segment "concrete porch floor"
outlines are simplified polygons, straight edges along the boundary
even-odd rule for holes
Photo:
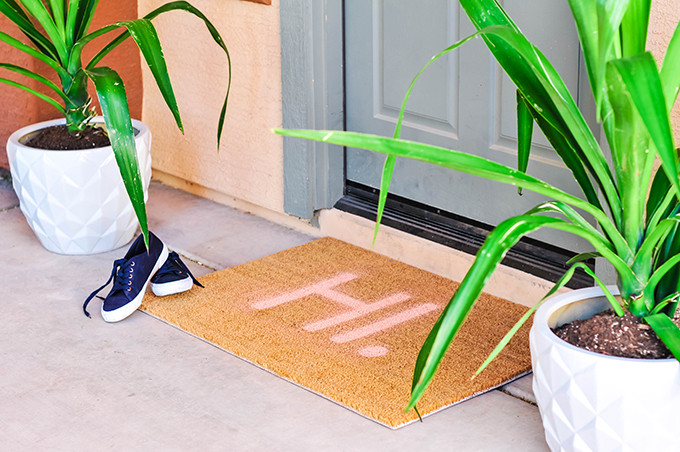
[[[422,422],[393,431],[256,367],[139,311],[119,324],[106,324],[99,316],[99,303],[91,303],[92,320],[83,315],[80,306],[89,293],[108,279],[113,260],[123,256],[125,249],[92,256],[61,256],[45,251],[28,227],[9,183],[0,179],[0,269],[2,288],[0,343],[0,451],[158,450],[245,451],[547,451],[537,407],[508,393],[530,397],[530,376],[501,391],[495,390],[428,417]],[[258,258],[315,239],[313,235],[301,233],[153,181],[148,206],[151,229],[173,250],[193,260],[189,265],[196,276]]]

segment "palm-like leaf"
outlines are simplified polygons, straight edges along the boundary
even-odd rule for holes
[[[680,24],[676,28],[667,48],[660,73],[664,90],[666,105],[669,111],[675,103],[680,89]]]
[[[228,49],[223,39],[216,28],[208,19],[205,15],[186,1],[174,1],[166,4],[145,15],[143,19],[151,20],[164,13],[175,11],[184,11],[193,15],[202,20],[214,41],[224,52],[227,59],[228,81],[225,98],[222,107],[218,121],[217,132],[217,144],[219,149],[225,119],[227,106],[231,85],[231,61]],[[124,32],[99,51],[88,64],[88,68],[96,66],[101,59],[111,51],[131,36],[129,32]],[[168,102],[168,105],[176,119],[179,117],[179,112],[174,110],[172,106]],[[167,103],[167,93],[162,91],[167,88],[160,84],[159,86]]]
[[[645,321],[650,325],[657,335],[664,343],[671,352],[673,353],[674,357],[680,361],[680,330],[676,324],[665,314],[660,313],[645,317]]]
[[[63,28],[58,26],[52,18],[49,12],[41,0],[22,0],[22,4],[26,9],[40,24],[47,34],[51,43],[54,45],[58,57],[61,62],[65,62],[68,57],[65,39],[65,32]]]
[[[482,35],[494,57],[527,100],[529,104],[538,110],[543,119],[565,136],[576,156],[593,176],[605,196],[611,213],[616,223],[620,225],[621,217],[620,199],[613,178],[601,149],[563,81],[552,65],[538,49],[530,43],[517,28],[497,2],[488,0],[459,0],[477,30],[490,30]],[[491,26],[500,26],[492,30]]]
[[[573,13],[585,58],[586,66],[597,107],[598,119],[602,120],[608,113],[606,102],[606,85],[605,78],[607,61],[616,53],[615,43],[619,36],[618,31],[628,6],[628,0],[601,1],[585,0],[568,0]]]
[[[518,169],[523,172],[527,172],[530,155],[531,146],[533,134],[533,127],[534,121],[531,108],[526,100],[519,90],[516,92],[517,104],[518,153]]]
[[[433,339],[425,342],[431,346],[421,348],[414,372],[414,383],[408,409],[414,408],[432,379],[448,347],[466,318],[494,270],[498,266],[508,250],[527,234],[544,227],[553,228],[573,233],[587,239],[597,247],[597,242],[588,231],[557,218],[535,215],[521,215],[501,222],[489,235],[479,251],[472,266],[468,272],[451,300],[445,308],[437,324],[430,333]],[[608,250],[597,250],[615,259]]]
[[[568,269],[543,298],[526,312],[507,333],[482,364],[475,373],[475,376],[479,375],[500,353],[519,330],[531,317],[542,303],[557,292],[560,289],[565,286],[572,277],[577,269],[581,269],[594,279],[594,280],[601,289],[615,312],[620,317],[625,315],[623,309],[604,283],[601,280],[588,266],[582,263],[576,263]]]
[[[144,193],[134,139],[134,135],[126,96],[122,81],[117,73],[108,67],[100,67],[85,72],[95,85],[101,106],[111,144],[127,191],[145,237],[145,241],[148,247],[148,226],[144,200]]]
[[[676,191],[680,191],[680,183],[678,179],[678,156],[675,150],[668,111],[666,107],[663,86],[653,56],[648,51],[635,56],[624,59],[615,60],[611,62],[619,73],[636,108],[655,146],[661,160],[664,169],[672,185]],[[644,153],[645,157],[650,153]]]
[[[75,72],[82,66],[81,57],[84,47],[93,40],[105,34],[120,28],[125,28],[138,46],[161,91],[164,98],[176,121],[179,128],[183,130],[174,92],[169,78],[166,64],[157,32],[151,22],[147,19],[137,19],[132,21],[120,22],[100,29],[84,37],[75,43],[70,57],[69,64],[71,72]],[[89,71],[96,65],[88,64]]]
[[[0,12],[16,25],[22,33],[28,37],[29,39],[40,51],[56,60],[59,56],[54,44],[35,27],[28,16],[14,0],[0,0]]]

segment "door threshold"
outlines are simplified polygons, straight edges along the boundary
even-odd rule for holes
[[[493,226],[447,212],[398,196],[389,194],[382,220],[382,224],[418,237],[470,254],[475,255]],[[537,240],[525,237],[508,252],[502,264],[522,271],[551,282],[556,282],[568,269],[567,261],[575,256],[574,252]],[[334,208],[375,222],[378,202],[378,190],[352,181],[346,181],[345,195],[335,204]],[[574,289],[594,286],[594,279],[578,268],[567,287]],[[593,271],[595,265],[594,258],[585,262]]]

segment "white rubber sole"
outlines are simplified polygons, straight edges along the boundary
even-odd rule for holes
[[[171,282],[163,283],[151,283],[151,288],[153,292],[156,296],[166,296],[175,294],[187,291],[191,289],[193,285],[193,281],[191,277],[187,276],[186,278],[179,280]]]
[[[154,267],[143,286],[139,294],[131,301],[125,305],[113,311],[104,311],[102,304],[101,313],[103,320],[109,323],[113,323],[118,322],[128,317],[136,311],[141,305],[144,296],[149,283],[154,274],[160,269],[167,259],[169,253],[167,247],[163,243],[163,249]]]

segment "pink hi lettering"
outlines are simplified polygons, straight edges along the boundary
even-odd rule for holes
[[[256,302],[251,306],[257,310],[263,310],[302,299],[311,295],[319,295],[347,307],[348,310],[340,314],[306,324],[301,328],[312,333],[353,320],[403,302],[411,298],[408,294],[401,292],[390,295],[371,303],[366,303],[334,289],[340,285],[358,278],[355,274],[347,273],[341,273],[335,276],[287,293]],[[371,335],[403,323],[429,313],[437,309],[438,305],[431,303],[424,303],[364,326],[332,336],[330,340],[337,343],[345,343]]]

